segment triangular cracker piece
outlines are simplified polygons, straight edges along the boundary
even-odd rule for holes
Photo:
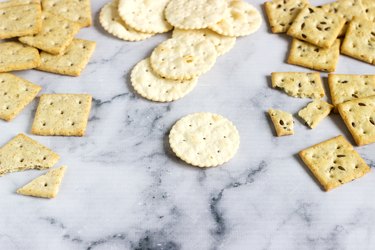
[[[310,103],[304,108],[299,111],[298,114],[302,119],[304,121],[306,125],[313,129],[314,128],[326,117],[328,116],[333,108],[333,105],[321,100],[314,100],[314,101]]]
[[[43,198],[54,198],[58,194],[59,188],[65,173],[66,167],[62,166],[63,167],[56,168],[51,170],[45,174],[36,178],[24,186],[17,190],[18,195],[19,194]]]
[[[284,111],[271,109],[268,112],[271,118],[273,125],[274,125],[277,136],[293,135],[294,133],[294,124],[293,117],[291,114]]]

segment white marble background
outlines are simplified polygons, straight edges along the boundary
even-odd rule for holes
[[[199,79],[199,83],[195,90],[182,100],[167,104],[149,102],[135,95],[129,84],[129,72],[136,63],[149,55],[153,48],[171,34],[161,35],[142,42],[128,43],[107,35],[98,24],[98,11],[107,0],[96,0],[92,3],[95,25],[81,31],[78,37],[97,41],[97,49],[89,65],[80,77],[75,78],[34,71],[20,72],[16,74],[43,86],[43,93],[90,93],[95,97],[86,137],[80,138],[31,136],[62,155],[59,165],[65,164],[69,167],[58,197],[52,200],[38,199],[15,194],[15,190],[40,174],[40,171],[30,171],[6,175],[0,179],[0,249],[96,249],[156,249],[160,250],[201,249],[375,249],[375,203],[374,198],[375,174],[371,173],[363,178],[327,193],[322,191],[296,155],[301,149],[340,134],[353,141],[337,114],[325,120],[313,131],[296,121],[296,135],[277,139],[265,113],[271,106],[295,113],[310,100],[292,98],[279,91],[270,88],[269,76],[272,71],[309,71],[285,63],[290,38],[269,33],[266,21],[255,35],[239,39],[231,52],[219,58],[214,68]],[[240,149],[232,161],[220,167],[206,170],[188,166],[172,155],[167,143],[167,133],[176,120],[188,113],[206,111],[220,113],[234,122],[238,128],[242,139]],[[11,123],[0,122],[0,145],[5,143],[19,132],[29,133],[36,106],[35,102]],[[374,66],[341,56],[337,73],[374,73]],[[375,167],[374,145],[356,148],[371,166]],[[263,0],[248,0],[261,11]],[[311,1],[318,5],[329,1]]]

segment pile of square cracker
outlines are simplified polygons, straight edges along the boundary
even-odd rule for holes
[[[0,42],[0,119],[11,121],[29,104],[34,100],[42,88],[39,86],[8,72],[20,70],[34,69],[71,76],[78,76],[86,66],[95,48],[95,42],[74,38],[80,29],[91,25],[91,9],[89,0],[11,0],[0,3],[0,39],[12,39]],[[90,111],[92,97],[87,94],[43,94],[40,98],[39,103],[32,126],[31,133],[37,135],[84,136]],[[0,149],[0,176],[13,172],[31,169],[49,169],[59,160],[59,156],[36,141],[20,133]],[[66,167],[64,166],[52,170],[32,181],[17,191],[21,194],[49,198],[55,197],[64,174]]]
[[[311,6],[307,0],[274,0],[265,3],[265,9],[273,33],[286,33],[293,37],[288,63],[305,67],[316,70],[330,72],[335,71],[340,52],[346,55],[371,64],[375,64],[375,0],[340,0],[324,5],[316,7]],[[375,75],[328,74],[328,81],[333,105],[321,100],[325,95],[320,73],[286,72],[273,72],[272,77],[272,87],[282,89],[290,96],[302,98],[310,98],[315,99],[297,114],[309,128],[315,128],[321,120],[328,116],[332,110],[339,113],[358,146],[375,143]],[[299,155],[326,191],[365,175],[370,171],[369,167],[352,146],[342,135],[331,139],[301,151]],[[269,114],[273,123],[278,136],[294,134],[293,123],[293,116],[285,111],[270,109]],[[341,47],[340,37],[344,37]]]

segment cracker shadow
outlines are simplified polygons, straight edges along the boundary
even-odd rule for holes
[[[327,98],[327,102],[331,103],[332,105],[332,99],[329,87],[328,81],[328,77],[326,76],[321,76],[324,90],[326,94]]]
[[[310,176],[313,181],[314,182],[319,186],[320,190],[325,192],[324,188],[321,185],[312,173],[305,164],[299,156],[298,153],[296,154],[294,154],[293,157],[303,168],[308,175]]]
[[[357,145],[354,140],[351,134],[347,128],[344,122],[339,114],[335,114],[333,111],[330,116],[331,119],[335,125],[346,138],[352,145]]]

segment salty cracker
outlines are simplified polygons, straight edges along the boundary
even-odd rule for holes
[[[46,136],[50,135],[57,136],[83,136],[85,133],[91,108],[92,96],[85,94],[45,94],[40,97],[39,104],[35,116],[31,131],[33,134]]]
[[[353,137],[357,145],[360,146],[370,144],[375,142],[375,95],[370,97],[362,98],[349,101],[338,105],[338,110],[342,118]]]
[[[301,109],[298,113],[299,116],[305,123],[308,126],[312,129],[316,127],[323,119],[329,115],[334,106],[324,101],[320,100],[314,100],[314,101],[308,104],[305,108]]]
[[[99,20],[102,27],[109,33],[118,38],[128,41],[140,41],[152,37],[155,33],[146,33],[140,32],[132,28],[125,23],[121,18],[118,13],[117,6],[117,0],[107,4],[103,6],[100,12]]]
[[[41,62],[38,50],[32,47],[27,46],[17,42],[5,42],[0,44],[0,72],[6,72],[18,70],[22,70],[31,69],[39,66]]]
[[[146,99],[159,102],[168,102],[176,100],[181,98],[190,92],[195,87],[197,83],[197,79],[195,78],[191,80],[171,80],[161,77],[155,73],[153,71],[150,64],[149,58],[143,60],[137,64],[134,68],[131,73],[131,82],[136,92]]]
[[[26,80],[16,76],[12,74],[4,73],[0,73],[0,119],[4,120],[9,121],[16,117],[37,95],[41,89],[41,87],[30,82]]]
[[[194,78],[208,71],[214,64],[217,57],[217,53],[214,45],[209,40],[203,39],[198,39],[194,37],[187,37],[182,37],[172,38],[163,42],[156,47],[152,53],[150,59],[151,65],[153,69],[158,75],[170,79],[181,80]]]
[[[19,134],[7,143],[7,144],[0,148],[0,176],[8,173],[33,169],[47,169],[52,167],[59,159],[61,157],[49,149],[32,139],[23,134]]]
[[[264,6],[272,32],[275,33],[285,33],[289,28],[295,18],[302,9],[310,3],[306,0],[275,0],[264,3]]]
[[[287,72],[272,72],[272,88],[278,88],[283,89],[289,96],[302,98],[306,98],[319,99],[325,96],[325,94],[321,78],[319,73]]]
[[[361,0],[362,6],[366,15],[368,20],[375,22],[375,1],[371,0]]]
[[[370,168],[357,152],[353,148],[353,146],[341,135],[336,137],[315,145],[299,152],[299,155],[303,161],[326,191],[330,190],[361,177],[371,171]]]
[[[65,75],[74,76],[79,76],[85,68],[89,61],[96,47],[96,43],[91,41],[79,39],[74,39],[70,45],[66,48],[65,52],[61,55],[52,55],[48,53],[41,52],[41,63],[39,67],[37,67],[38,70]]]
[[[169,142],[172,150],[182,160],[194,166],[201,167],[212,167],[220,165],[232,159],[238,150],[240,142],[240,136],[235,126],[227,119],[219,115],[211,113],[195,113],[184,117],[178,121],[176,123],[172,128],[169,135]]]
[[[214,24],[208,26],[210,29],[222,35],[235,37],[244,36],[251,34],[257,31],[260,27],[262,20],[260,13],[251,5],[244,1],[240,0],[228,0],[228,7],[225,13],[223,18]]]
[[[43,198],[52,198],[56,197],[59,191],[59,188],[63,178],[66,170],[66,166],[61,166],[61,167],[53,169],[47,172],[47,173],[36,178],[24,186],[18,189],[17,192],[19,194]]]
[[[186,36],[195,37],[198,39],[202,39],[200,38],[206,39],[213,43],[216,49],[218,56],[226,53],[231,49],[234,47],[236,41],[236,37],[230,37],[221,35],[209,29],[191,30],[174,29],[173,32],[172,37],[174,38],[182,36]]]
[[[268,112],[274,126],[277,136],[293,135],[294,133],[294,122],[293,117],[291,114],[281,110],[269,109],[269,111]]]
[[[375,23],[366,19],[362,18],[355,17],[349,25],[349,27],[341,48],[341,52],[346,55],[368,63],[375,65]]]
[[[332,72],[336,70],[336,66],[339,58],[340,52],[340,40],[338,40],[333,44],[331,48],[327,49],[320,48],[314,45],[301,41],[297,39],[293,39],[290,52],[289,51],[288,63],[305,67],[312,69],[321,71]]]
[[[201,29],[206,28],[211,25],[221,20],[224,16],[227,6],[227,1],[223,0],[170,0],[165,10],[165,16],[168,22],[173,26],[177,28],[184,29]]]
[[[62,54],[72,41],[76,33],[79,31],[80,27],[77,23],[70,21],[59,16],[54,15],[44,11],[42,14],[42,27],[41,31],[37,34],[32,36],[25,36],[18,38],[21,42],[31,46],[35,47],[51,54]]]

